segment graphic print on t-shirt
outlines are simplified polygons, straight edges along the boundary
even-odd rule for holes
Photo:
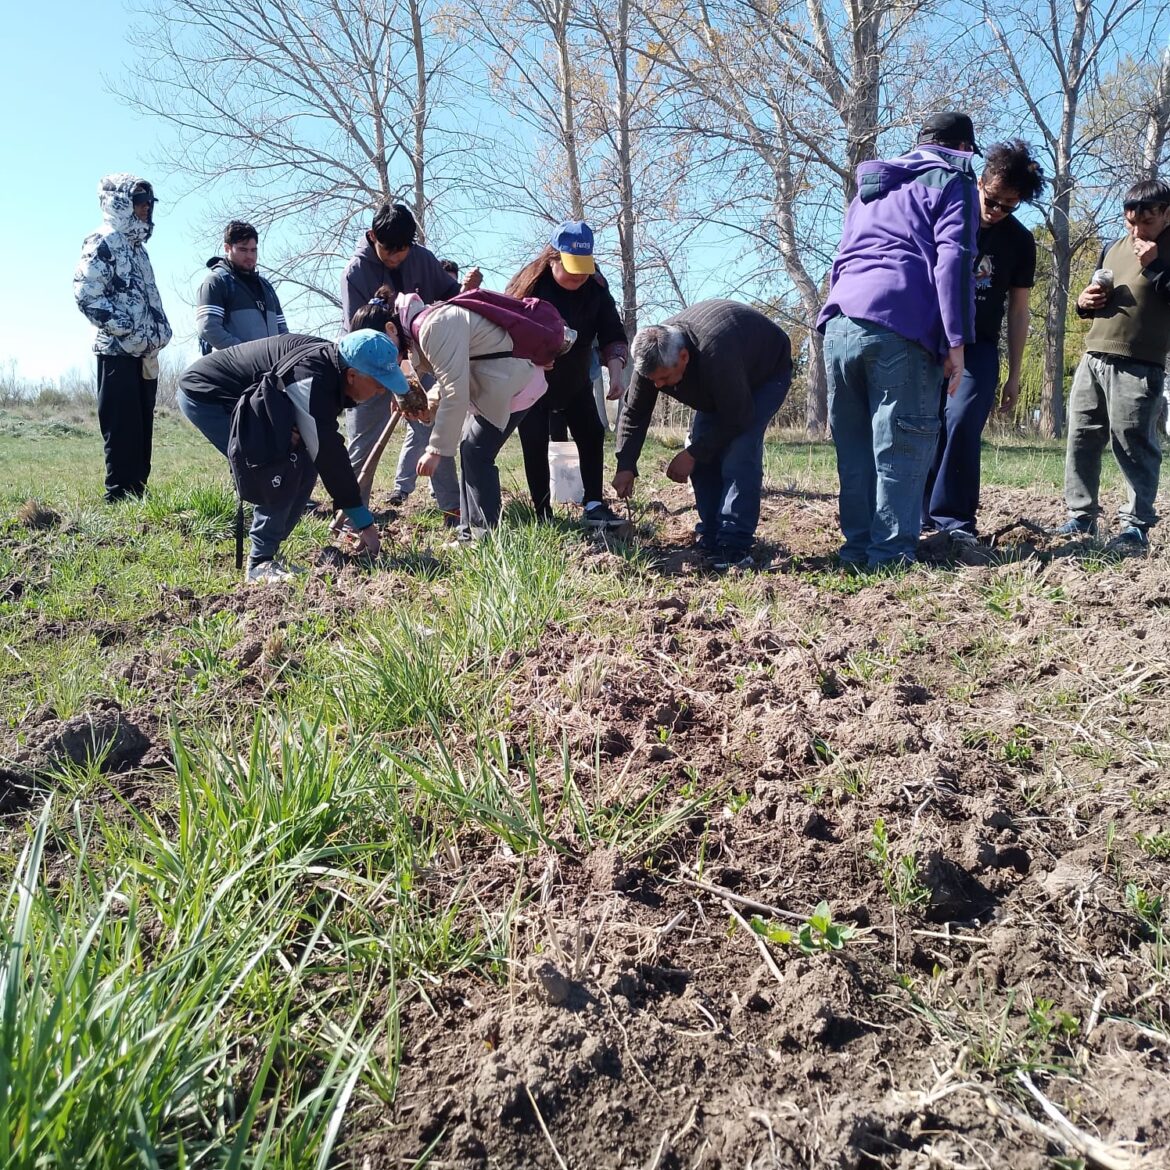
[[[994,264],[992,256],[987,254],[980,254],[977,259],[975,270],[975,281],[977,291],[991,288],[994,277]]]

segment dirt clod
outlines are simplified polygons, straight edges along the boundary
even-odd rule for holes
[[[38,775],[53,771],[65,765],[84,765],[90,762],[98,763],[102,771],[116,771],[138,762],[150,746],[150,739],[118,710],[106,709],[75,716],[64,721],[46,720],[30,729],[24,748],[17,756],[17,761],[29,774]]]

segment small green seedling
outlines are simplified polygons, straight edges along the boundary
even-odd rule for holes
[[[927,902],[930,897],[930,890],[921,880],[918,862],[913,853],[907,853],[898,858],[894,857],[883,817],[876,818],[872,832],[872,845],[866,856],[879,867],[883,884],[889,897],[896,907],[902,908]]]
[[[1156,860],[1170,860],[1170,831],[1162,831],[1152,834],[1137,833],[1136,839],[1140,849],[1149,857]]]
[[[807,920],[794,931],[779,924],[768,922],[758,916],[753,916],[750,923],[753,930],[775,944],[787,947],[794,945],[806,955],[842,950],[846,942],[855,935],[856,930],[853,926],[833,921],[830,906],[826,901],[821,901]]]

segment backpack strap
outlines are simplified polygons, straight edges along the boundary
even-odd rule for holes
[[[500,351],[491,353],[478,355],[470,355],[468,359],[472,361],[481,360],[488,360],[504,358],[510,358],[515,356],[513,351]]]

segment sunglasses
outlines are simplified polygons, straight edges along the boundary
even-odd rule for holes
[[[991,197],[984,192],[983,199],[984,205],[987,212],[1002,212],[1008,215],[1013,214],[1018,208],[1020,204],[1019,201],[1010,204],[1002,202]]]
[[[145,192],[136,192],[131,197],[133,206],[154,205],[157,201],[152,194]]]

